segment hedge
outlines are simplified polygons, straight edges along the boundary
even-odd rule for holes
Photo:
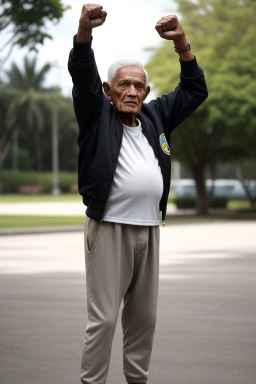
[[[185,198],[174,198],[173,201],[177,208],[180,209],[189,209],[196,208],[196,202],[195,198],[187,197],[183,197]],[[209,202],[209,207],[216,208],[225,208],[227,207],[228,199],[226,198],[217,197],[212,199]]]
[[[2,171],[0,174],[0,192],[5,194],[10,193],[19,193],[21,189],[29,191],[31,188],[31,193],[37,193],[34,191],[41,191],[41,193],[51,193],[52,189],[52,183],[53,177],[51,172],[37,172],[15,171]],[[59,186],[60,190],[64,193],[75,192],[76,188],[77,180],[77,173],[73,172],[59,172]]]

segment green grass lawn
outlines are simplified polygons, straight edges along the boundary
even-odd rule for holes
[[[86,216],[35,216],[29,215],[25,216],[19,215],[0,215],[0,228],[14,228],[29,227],[60,226],[83,225],[85,221]]]
[[[54,196],[49,194],[30,195],[14,194],[0,194],[0,204],[3,203],[31,203],[36,202],[34,203],[43,202],[80,202],[82,201],[82,197],[78,194],[62,194],[58,196]]]
[[[250,210],[252,209],[250,204],[248,200],[232,200],[228,201],[228,209],[233,210]]]

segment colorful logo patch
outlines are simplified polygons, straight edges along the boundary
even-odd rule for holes
[[[161,134],[159,138],[160,140],[160,145],[162,150],[165,154],[170,155],[170,148],[169,148],[165,135],[163,134],[165,133]]]

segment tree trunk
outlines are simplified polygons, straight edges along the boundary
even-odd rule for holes
[[[209,199],[210,201],[214,199],[215,189],[215,177],[216,165],[214,161],[212,161],[210,165],[210,174],[212,182],[212,183],[209,195]]]
[[[206,186],[205,173],[205,167],[199,165],[199,166],[193,168],[193,174],[196,184],[197,197],[196,198],[197,213],[200,215],[207,215],[208,213],[208,199]]]
[[[245,180],[245,178],[243,175],[242,167],[240,166],[238,166],[236,170],[236,172],[237,176],[241,183],[245,192],[247,198],[250,204],[252,209],[255,209],[256,200],[256,196],[253,193],[252,194],[249,185],[250,187],[250,180]]]
[[[16,126],[13,126],[5,132],[4,133],[2,137],[0,137],[0,170],[2,169],[4,161],[11,147],[13,141],[13,137],[15,133],[16,129]]]
[[[8,141],[1,151],[0,154],[0,170],[2,170],[4,161],[11,147],[11,141]]]

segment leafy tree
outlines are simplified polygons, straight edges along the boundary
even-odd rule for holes
[[[12,63],[11,69],[6,72],[8,78],[7,83],[7,87],[10,88],[22,90],[27,90],[32,88],[38,92],[45,91],[43,84],[45,80],[45,77],[49,71],[51,67],[51,63],[47,63],[38,71],[36,67],[37,63],[37,58],[35,57],[29,60],[26,56],[23,63],[24,67],[23,70],[18,67],[16,63]]]
[[[16,132],[23,130],[32,137],[34,143],[37,149],[36,153],[37,159],[37,166],[38,170],[42,169],[42,154],[40,142],[40,137],[38,133],[42,132],[44,124],[44,116],[42,112],[42,103],[46,103],[50,93],[44,93],[43,83],[46,75],[50,68],[50,64],[45,64],[41,69],[37,71],[35,58],[30,61],[26,58],[24,58],[24,69],[22,70],[14,63],[9,71],[6,72],[8,78],[8,82],[5,89],[2,91],[5,97],[9,100],[4,111],[5,113],[4,126],[0,134],[0,169],[7,154],[11,146],[13,138]]]
[[[13,63],[10,70],[6,72],[8,81],[5,87],[0,88],[0,117],[1,121],[0,138],[0,170],[2,166],[9,167],[12,163],[10,156],[6,158],[15,141],[17,146],[12,153],[25,164],[19,164],[18,168],[31,166],[34,170],[52,170],[52,125],[53,113],[57,111],[58,117],[59,139],[59,161],[61,170],[76,170],[78,150],[76,143],[77,133],[77,126],[73,110],[72,100],[61,95],[59,88],[46,88],[43,86],[45,77],[51,66],[47,63],[37,70],[37,63],[36,58],[29,60],[24,57],[23,69]],[[30,163],[26,160],[24,151],[30,155]]]
[[[78,147],[77,142],[78,132],[79,134],[77,123],[75,118],[73,106],[73,102],[71,98],[65,98],[63,96],[59,108],[59,119],[58,117],[59,125],[59,160],[60,170],[71,171],[77,171]]]
[[[47,31],[46,26],[46,21],[57,22],[62,18],[64,13],[69,7],[63,5],[60,0],[39,0],[35,1],[31,0],[2,0],[0,7],[0,33],[4,30],[8,31],[8,39],[4,42],[1,43],[1,50],[5,49],[8,45],[9,49],[6,58],[9,56],[14,46],[24,47],[25,45],[30,50],[37,50],[37,45],[43,44],[45,39],[51,37]]]
[[[18,94],[18,92],[14,90],[8,90],[1,87],[0,88],[0,119],[1,123],[0,136],[0,171],[1,169],[4,161],[10,149],[14,135],[15,129],[15,127],[8,127],[6,123],[7,121],[7,113],[9,106],[14,98],[16,98]]]
[[[207,213],[208,200],[205,185],[206,172],[209,166],[220,161],[231,161],[247,158],[249,153],[255,156],[255,139],[256,121],[255,116],[256,86],[255,82],[256,74],[256,46],[254,42],[256,31],[256,25],[254,19],[256,4],[254,0],[176,0],[178,11],[188,39],[191,40],[194,55],[198,55],[199,64],[204,68],[209,92],[208,100],[172,134],[172,155],[188,168],[195,179],[197,190],[197,207],[199,213]],[[179,65],[171,50],[170,44],[165,41],[160,46],[152,50],[153,54],[147,67],[151,79],[157,92],[161,94],[169,91],[178,82]]]
[[[11,151],[9,151],[9,152],[5,159],[4,165],[4,169],[6,170],[10,170],[31,171],[33,168],[33,160],[30,155],[29,151],[26,149],[21,148],[17,148],[13,146]]]
[[[44,118],[44,129],[40,134],[40,146],[42,151],[43,161],[43,170],[52,170],[52,132],[53,114],[57,111],[58,131],[59,153],[59,167],[60,171],[76,171],[77,169],[78,148],[77,143],[78,129],[74,113],[72,99],[59,95],[49,98],[48,104],[41,105],[42,107]],[[36,149],[35,145],[31,145],[31,141],[28,136],[21,132],[19,138],[20,145],[24,148],[28,148],[32,158],[36,158]]]

